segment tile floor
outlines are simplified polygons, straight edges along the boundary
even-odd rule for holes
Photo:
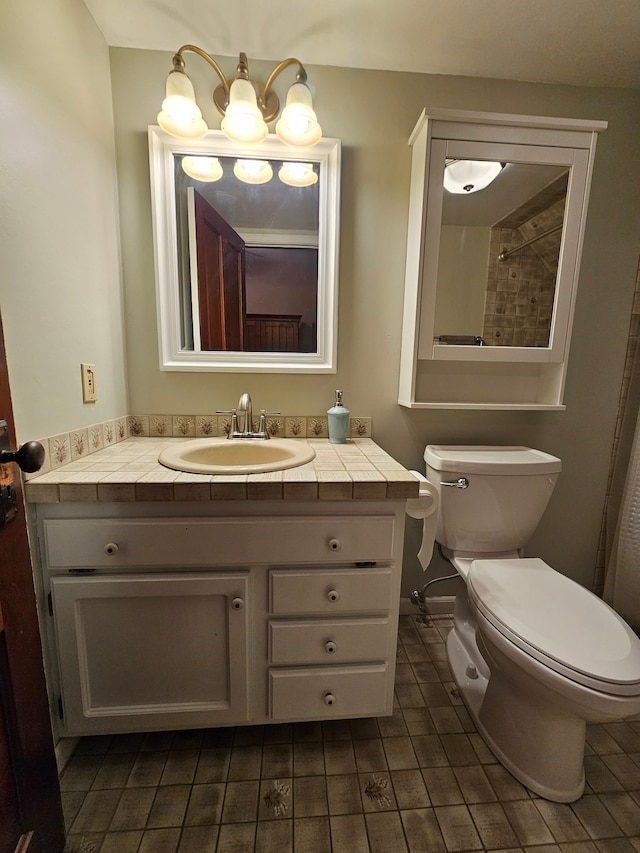
[[[498,764],[481,741],[456,693],[446,661],[444,641],[451,621],[437,616],[428,628],[409,615],[400,621],[395,713],[390,718],[83,738],[61,777],[70,853],[351,853],[462,853],[466,851],[502,851],[508,853],[621,853],[640,850],[640,721],[589,726],[585,762],[588,787],[582,799],[571,805],[554,804],[535,797]]]

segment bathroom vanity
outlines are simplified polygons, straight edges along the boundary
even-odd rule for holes
[[[47,623],[44,632],[54,718],[59,718],[59,734],[74,735],[391,715],[406,499],[417,496],[418,482],[368,438],[329,448],[324,440],[314,462],[301,468],[260,475],[225,477],[181,474],[156,464],[159,440],[135,438],[93,455],[80,469],[70,464],[28,482],[27,499],[34,503],[41,573],[39,579]]]

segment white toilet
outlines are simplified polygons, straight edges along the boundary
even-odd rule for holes
[[[438,488],[440,506],[435,537],[466,583],[466,589],[455,598],[454,625],[447,639],[448,660],[456,682],[475,724],[493,753],[516,778],[540,796],[560,803],[578,800],[584,789],[583,761],[586,723],[617,721],[640,712],[640,641],[626,623],[602,600],[538,559],[521,558],[521,553],[544,512],[562,467],[558,458],[527,447],[451,446],[431,445],[426,447],[427,479]]]

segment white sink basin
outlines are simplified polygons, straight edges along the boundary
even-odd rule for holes
[[[271,439],[267,440],[211,438],[199,439],[171,445],[160,453],[159,462],[167,467],[184,472],[207,474],[244,474],[270,472],[291,468],[307,463],[315,457],[315,452],[305,441],[290,439]]]

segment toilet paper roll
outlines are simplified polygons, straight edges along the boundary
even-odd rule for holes
[[[424,572],[427,568],[432,558],[437,520],[437,512],[439,504],[439,495],[436,487],[417,471],[410,471],[420,482],[420,488],[418,498],[408,500],[406,506],[406,513],[411,517],[423,521],[422,543],[417,555]]]

